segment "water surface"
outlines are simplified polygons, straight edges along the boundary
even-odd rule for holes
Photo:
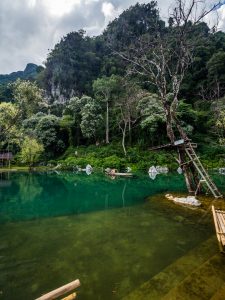
[[[124,178],[113,180],[103,175],[80,175],[68,173],[37,174],[19,173],[2,175],[0,182],[0,232],[1,236],[0,247],[0,298],[9,300],[34,299],[42,294],[73,280],[79,278],[82,284],[79,290],[79,299],[120,299],[159,272],[175,260],[213,234],[213,228],[210,218],[202,218],[202,212],[173,205],[163,200],[163,196],[166,192],[177,191],[185,191],[183,177],[178,175],[160,175],[153,181],[147,175],[132,179]],[[217,177],[219,187],[223,186],[225,177]]]

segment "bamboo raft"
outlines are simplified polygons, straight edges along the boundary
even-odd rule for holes
[[[131,173],[115,173],[113,174],[108,174],[106,175],[113,176],[122,176],[127,177],[131,177],[134,175]]]
[[[114,173],[106,172],[106,175],[111,176],[120,176],[129,177],[133,177],[134,176],[133,173],[120,173],[118,172]]]
[[[106,175],[114,177],[115,176],[120,176],[129,177],[133,177],[133,173],[127,172],[121,173],[123,172],[118,172],[118,171],[117,169],[113,169],[107,168],[106,170],[105,168],[105,173]]]
[[[220,210],[216,210],[212,204],[212,210],[214,222],[216,233],[219,245],[220,251],[224,253],[225,253],[225,248],[224,250],[225,244],[225,211]]]

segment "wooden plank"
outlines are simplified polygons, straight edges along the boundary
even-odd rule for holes
[[[216,212],[217,222],[218,222],[218,226],[220,229],[221,233],[225,234],[225,225],[223,221],[222,215],[221,214]]]
[[[213,204],[212,206],[212,210],[214,222],[215,228],[216,233],[219,244],[220,251],[223,252],[222,241],[221,242],[221,237],[219,233],[220,231],[218,226],[216,214],[215,209]]]
[[[222,232],[224,236],[225,234],[225,224],[223,223],[223,219],[221,215],[219,214],[217,215],[218,219],[219,227],[221,228],[221,232]]]
[[[78,278],[77,280],[71,282],[65,285],[50,292],[36,299],[37,300],[52,300],[57,298],[67,293],[68,293],[73,290],[80,286],[80,282]]]
[[[225,214],[222,214],[222,216],[224,220],[225,223]]]

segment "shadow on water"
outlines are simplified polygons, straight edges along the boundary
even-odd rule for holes
[[[42,294],[77,278],[81,280],[82,285],[79,292],[79,299],[97,299],[101,300],[120,299],[191,249],[213,234],[212,223],[207,219],[196,227],[196,222],[201,218],[202,212],[198,210],[193,211],[189,209],[170,205],[161,199],[165,192],[185,191],[183,177],[178,175],[160,175],[153,181],[147,176],[142,175],[133,179],[122,179],[113,180],[102,175],[85,176],[67,172],[56,174],[39,174],[15,173],[1,180],[10,180],[10,185],[4,183],[0,190],[0,232],[1,236],[0,247],[0,299],[13,300],[26,300],[34,299]],[[220,178],[219,186],[225,182]]]

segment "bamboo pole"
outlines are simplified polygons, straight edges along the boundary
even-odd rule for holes
[[[80,286],[80,282],[78,278],[77,280],[71,282],[65,285],[50,292],[36,299],[37,300],[52,300],[57,298],[71,291]]]
[[[69,295],[62,299],[60,300],[74,300],[76,298],[77,294],[75,293],[73,293]]]
[[[219,245],[220,252],[224,252],[222,244],[221,236],[220,235],[220,231],[218,226],[217,219],[215,211],[214,205],[212,205],[212,210],[214,222],[216,233]]]

